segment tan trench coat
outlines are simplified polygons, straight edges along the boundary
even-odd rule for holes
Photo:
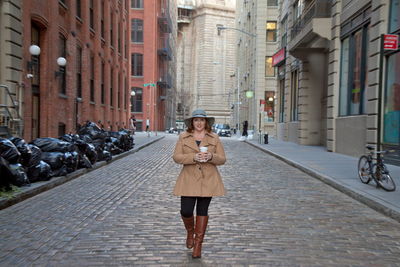
[[[225,194],[224,186],[219,172],[216,166],[224,164],[226,160],[224,149],[219,138],[219,136],[214,133],[206,133],[199,147],[198,146],[192,133],[185,132],[180,135],[175,148],[173,158],[176,163],[184,165],[178,177],[173,193],[177,196],[193,196],[202,197],[221,196]],[[198,153],[201,146],[208,147],[208,152],[211,152],[213,156],[211,160],[205,163],[199,163],[194,161],[195,154]]]

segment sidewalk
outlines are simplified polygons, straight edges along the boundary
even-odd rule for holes
[[[54,177],[48,181],[44,181],[33,183],[29,186],[20,187],[21,191],[17,192],[10,198],[0,198],[0,210],[20,202],[26,199],[34,196],[62,184],[74,179],[86,173],[104,166],[114,161],[122,158],[136,152],[153,143],[165,137],[165,133],[158,132],[156,136],[154,132],[152,132],[149,137],[146,132],[139,132],[134,135],[134,141],[135,145],[133,149],[117,155],[113,156],[111,161],[107,162],[103,161],[95,163],[91,169],[80,169],[72,173],[67,174],[66,176]]]
[[[387,165],[390,173],[394,179],[397,187],[395,192],[387,192],[382,189],[377,189],[373,180],[367,185],[362,183],[358,177],[357,168],[358,158],[337,153],[329,152],[323,146],[305,146],[290,142],[280,141],[270,138],[268,144],[260,144],[258,140],[246,140],[245,142],[260,149],[322,181],[330,185],[340,191],[380,212],[400,222],[400,167],[392,165]]]

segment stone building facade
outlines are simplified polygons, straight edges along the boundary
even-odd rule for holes
[[[237,48],[237,89],[236,93],[237,97],[235,108],[237,123],[243,126],[243,121],[248,121],[249,129],[253,130],[255,135],[267,133],[275,136],[275,120],[276,84],[277,74],[275,70],[272,66],[272,57],[276,51],[278,46],[277,31],[278,5],[278,1],[274,0],[249,0],[247,1],[237,1],[236,30],[237,36],[237,40],[236,44]]]
[[[217,123],[234,124],[232,108],[234,101],[235,79],[234,81],[235,65],[235,31],[227,31],[219,34],[216,26],[234,27],[235,23],[235,0],[178,0],[178,25],[177,48],[177,120],[180,121],[189,116],[194,109],[199,108],[205,109],[210,116],[214,116]]]
[[[23,39],[22,32],[23,28],[22,19],[22,0],[8,0],[10,1],[1,0],[0,3],[0,136],[16,135],[21,136],[23,131],[23,120],[21,119],[22,109],[21,105],[23,96],[22,70],[23,66],[22,54],[23,48]]]
[[[400,106],[396,96],[399,95],[399,74],[400,63],[398,50],[380,52],[382,34],[398,34],[400,29],[399,17],[400,5],[398,0],[347,0],[339,1],[317,0],[287,0],[280,3],[280,28],[281,48],[286,52],[284,57],[275,63],[280,77],[278,84],[279,90],[279,115],[277,127],[279,139],[306,145],[324,145],[327,150],[354,156],[364,153],[366,145],[395,148],[397,152],[388,157],[395,163],[399,164],[398,155],[400,141],[398,112]],[[380,58],[384,62],[380,67]]]

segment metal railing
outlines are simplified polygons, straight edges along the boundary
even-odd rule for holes
[[[331,17],[331,9],[332,1],[330,0],[315,0],[315,2],[308,7],[297,21],[295,21],[291,30],[291,39],[293,40],[304,28],[313,18],[327,18]]]
[[[0,126],[2,126],[2,131],[13,135],[22,136],[23,126],[23,121],[19,113],[17,101],[13,97],[13,95],[9,89],[8,85],[0,85],[0,88],[5,90],[5,94],[1,94],[9,98],[10,99],[9,103],[5,98],[4,103],[0,103]]]

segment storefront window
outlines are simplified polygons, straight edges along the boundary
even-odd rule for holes
[[[390,15],[389,32],[392,33],[400,29],[400,0],[392,0],[391,2]]]
[[[298,74],[298,70],[296,70],[292,72],[291,79],[291,121],[298,121],[298,89],[299,83]]]
[[[387,69],[386,80],[385,96],[384,105],[384,127],[383,142],[386,144],[396,145],[400,145],[400,75],[398,75],[400,72],[400,51],[388,57],[386,68]]]
[[[285,70],[285,65],[283,65],[278,68],[279,78],[279,122],[284,122],[285,114]]]
[[[342,41],[342,50],[341,61],[341,73],[340,78],[341,76],[340,85],[340,101],[339,114],[342,115],[346,115],[347,111],[347,86],[348,82],[349,60],[349,38],[347,38]]]
[[[264,110],[265,114],[264,118],[265,122],[274,122],[274,108],[275,96],[275,92],[273,91],[265,91],[265,101]]]
[[[369,27],[367,25],[353,33],[348,37],[342,40],[342,45],[340,87],[340,105],[339,114],[344,116],[349,115],[356,115],[363,114],[365,109],[365,101],[364,93],[366,85],[366,81],[368,70],[367,60],[368,54],[368,46],[369,38],[368,33]]]

